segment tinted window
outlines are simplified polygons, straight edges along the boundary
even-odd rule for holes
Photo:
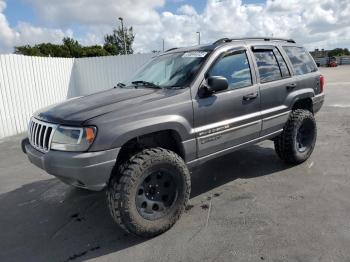
[[[295,74],[300,75],[312,72],[317,71],[317,68],[312,58],[308,52],[303,48],[302,47],[288,46],[283,47],[283,48],[287,54],[294,68],[295,72]]]
[[[252,83],[250,68],[248,60],[245,52],[240,53],[230,54],[221,58],[210,70],[208,74],[210,76],[222,76],[228,79],[229,86],[230,89],[234,89],[243,87],[251,85]]]
[[[275,48],[274,51],[275,56],[278,62],[278,66],[279,65],[282,77],[283,78],[289,77],[290,75],[290,73],[285,61],[277,48]]]
[[[260,81],[261,83],[268,82],[281,79],[282,77],[280,69],[278,63],[274,54],[273,50],[255,50],[254,53],[258,67],[260,77]]]

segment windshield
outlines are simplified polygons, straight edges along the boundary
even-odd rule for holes
[[[147,86],[153,87],[155,86],[167,88],[176,87],[183,87],[188,86],[204,61],[208,53],[204,51],[191,51],[187,52],[180,52],[162,55],[158,56],[153,59],[139,70],[129,81],[125,83],[127,87],[142,83],[146,87],[148,82],[150,84]]]

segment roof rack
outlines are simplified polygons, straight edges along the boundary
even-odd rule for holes
[[[173,47],[175,48],[171,48],[165,51],[166,52],[167,52],[178,49],[178,47]]]
[[[222,38],[220,39],[219,39],[212,44],[214,45],[228,42],[231,42],[232,39],[228,38]]]
[[[296,43],[293,39],[279,38],[260,37],[246,37],[244,38],[222,38],[214,42],[213,45],[235,41],[254,40],[271,41],[283,41],[291,43]]]

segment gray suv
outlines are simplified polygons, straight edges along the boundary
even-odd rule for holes
[[[31,119],[27,137],[22,143],[22,147],[31,162],[66,183],[78,187],[97,191],[106,188],[107,202],[112,218],[126,231],[142,236],[151,237],[168,230],[177,220],[184,210],[190,195],[190,169],[205,162],[243,147],[268,139],[273,141],[278,157],[290,164],[298,164],[308,159],[314,149],[317,131],[314,115],[322,106],[324,99],[324,80],[310,54],[302,47],[290,39],[255,38],[233,39],[223,38],[209,45],[172,49],[155,57],[138,71],[132,79],[109,90],[94,94],[69,100],[36,112]]]

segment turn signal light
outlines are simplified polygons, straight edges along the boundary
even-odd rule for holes
[[[86,139],[90,144],[94,141],[95,135],[94,129],[90,127],[89,127],[85,129],[86,135]]]

